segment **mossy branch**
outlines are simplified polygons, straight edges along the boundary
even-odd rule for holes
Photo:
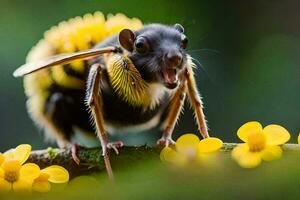
[[[74,176],[98,170],[99,171],[104,170],[104,165],[103,160],[101,154],[101,148],[88,148],[80,147],[77,151],[77,155],[81,162],[79,166],[74,162],[72,158],[70,149],[53,149],[49,148],[45,150],[41,150],[33,151],[32,152],[27,162],[32,162],[38,164],[42,168],[52,165],[60,165],[66,168],[70,172],[71,176]],[[113,152],[110,152],[110,157],[112,165],[117,165],[141,161],[149,160],[150,158],[159,159],[159,153],[161,149],[157,147],[150,147],[145,145],[137,147],[132,146],[128,146],[121,148],[118,155]],[[281,147],[287,151],[300,151],[300,144],[286,144]],[[229,151],[233,149],[238,143],[225,143],[221,151]]]

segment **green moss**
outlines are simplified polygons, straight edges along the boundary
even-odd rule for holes
[[[53,147],[48,147],[47,150],[47,152],[52,160],[56,158],[59,153],[58,150],[51,148]]]

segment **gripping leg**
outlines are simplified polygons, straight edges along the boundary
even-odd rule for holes
[[[101,143],[103,152],[102,155],[104,159],[105,166],[109,177],[109,179],[113,180],[113,174],[108,153],[108,147],[111,146],[108,142],[108,137],[104,127],[104,119],[102,114],[103,112],[102,106],[102,102],[100,86],[102,79],[103,74],[100,64],[94,64],[91,68],[89,75],[87,93],[87,103],[90,108],[93,117],[95,122],[96,127],[97,135]]]
[[[174,96],[170,104],[169,111],[166,119],[164,125],[164,132],[162,138],[157,141],[157,144],[166,146],[175,144],[175,143],[172,139],[172,134],[176,123],[181,111],[185,99],[186,91],[186,81],[184,80],[179,87],[174,95]]]
[[[196,82],[195,81],[192,67],[190,66],[188,66],[188,67],[185,74],[187,82],[188,92],[189,99],[191,104],[194,109],[198,126],[198,129],[201,134],[203,138],[205,138],[209,137],[208,130],[206,122],[204,113],[203,112],[203,104],[201,100],[201,98],[197,90]]]

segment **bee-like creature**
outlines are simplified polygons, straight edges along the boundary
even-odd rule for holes
[[[123,145],[122,141],[110,143],[107,133],[122,132],[124,128],[137,131],[141,131],[156,127],[160,127],[163,131],[162,137],[158,140],[158,144],[165,145],[174,144],[172,133],[187,94],[195,112],[199,130],[203,137],[208,137],[207,127],[202,108],[202,102],[198,92],[193,74],[194,64],[191,57],[185,51],[188,41],[183,28],[179,23],[171,26],[160,24],[151,24],[144,26],[137,18],[130,19],[121,14],[110,16],[106,21],[102,13],[98,12],[94,14],[87,14],[83,18],[77,17],[61,23],[47,31],[44,38],[32,49],[27,58],[27,63],[15,71],[14,76],[21,76],[26,75],[24,79],[25,91],[28,98],[27,103],[28,110],[34,122],[51,136],[55,138],[59,147],[64,148],[69,146],[76,147],[73,137],[78,128],[94,137],[98,136],[102,146],[105,163],[109,176],[113,177],[108,155],[108,148],[116,149]],[[78,162],[76,155],[76,148],[72,148],[74,160]]]

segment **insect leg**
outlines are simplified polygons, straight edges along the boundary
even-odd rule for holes
[[[176,92],[170,104],[169,111],[166,119],[164,125],[164,132],[162,138],[158,140],[157,144],[162,145],[168,146],[170,144],[175,144],[175,143],[172,139],[172,134],[176,123],[179,116],[184,103],[186,92],[186,82],[187,81],[183,80]]]
[[[111,180],[113,180],[113,174],[112,170],[108,153],[108,137],[104,127],[104,119],[102,113],[103,113],[102,106],[102,100],[100,87],[103,74],[103,72],[100,64],[94,64],[91,68],[89,75],[88,81],[87,102],[88,106],[89,106],[92,113],[92,115],[94,119],[96,127],[97,135],[101,143],[102,149],[102,153],[104,160],[105,165],[108,175]]]
[[[198,129],[201,134],[203,138],[209,137],[208,130],[206,122],[205,117],[203,110],[203,103],[201,100],[200,94],[198,92],[192,66],[188,66],[185,75],[187,80],[188,92],[189,99],[191,104],[194,109],[198,126]]]

